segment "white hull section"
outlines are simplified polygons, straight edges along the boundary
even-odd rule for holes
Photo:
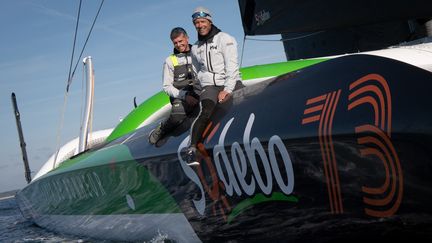
[[[34,177],[32,180],[33,181],[38,178],[59,166],[62,162],[77,154],[79,145],[79,137],[78,137],[70,141],[60,148],[58,154],[54,153],[45,163]],[[96,131],[90,134],[89,133],[88,146],[91,147],[101,143],[105,141],[105,140],[111,133],[113,129],[106,129],[104,130]]]
[[[396,60],[413,65],[426,70],[432,72],[432,42],[430,43],[426,43],[413,45],[403,46],[397,46],[379,50],[373,51],[363,52],[341,55],[321,57],[318,58],[335,58],[347,55],[353,55],[364,54],[378,56]]]
[[[388,58],[393,59],[413,65],[426,70],[432,72],[432,43],[425,43],[421,44],[406,46],[402,46],[394,47],[386,49],[361,53],[363,54],[367,54],[385,57]]]

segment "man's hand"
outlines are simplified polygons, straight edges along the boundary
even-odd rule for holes
[[[223,90],[219,92],[218,97],[218,102],[221,103],[222,103],[229,99],[230,95],[230,93],[224,90]]]
[[[186,103],[192,106],[195,106],[199,101],[194,97],[190,95],[186,95],[185,98]]]

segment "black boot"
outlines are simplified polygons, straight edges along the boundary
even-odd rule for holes
[[[187,149],[186,154],[186,161],[189,166],[196,166],[200,165],[200,162],[198,160],[197,155],[199,152],[195,146],[191,146]]]
[[[148,139],[150,144],[154,145],[155,144],[165,135],[165,133],[162,128],[162,126],[160,123],[155,129],[150,132]]]

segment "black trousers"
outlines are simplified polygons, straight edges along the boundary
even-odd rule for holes
[[[219,92],[223,90],[225,86],[205,86],[202,90],[200,96],[200,112],[195,120],[192,124],[191,131],[191,145],[196,146],[201,139],[201,136],[209,122],[212,115],[218,103],[218,96]]]
[[[170,132],[171,131],[177,127],[186,119],[187,115],[194,111],[195,106],[190,105],[184,100],[170,97],[170,101],[172,105],[171,110],[171,112],[169,118],[161,124],[161,128],[164,133]]]

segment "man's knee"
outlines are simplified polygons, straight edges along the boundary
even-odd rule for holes
[[[186,117],[187,116],[183,113],[184,114],[172,114],[171,117],[171,122],[176,125],[178,125],[183,122],[183,121]]]
[[[209,99],[206,99],[201,101],[202,108],[201,112],[201,116],[204,118],[209,119],[212,114],[214,109],[216,105],[217,104],[213,101]]]

